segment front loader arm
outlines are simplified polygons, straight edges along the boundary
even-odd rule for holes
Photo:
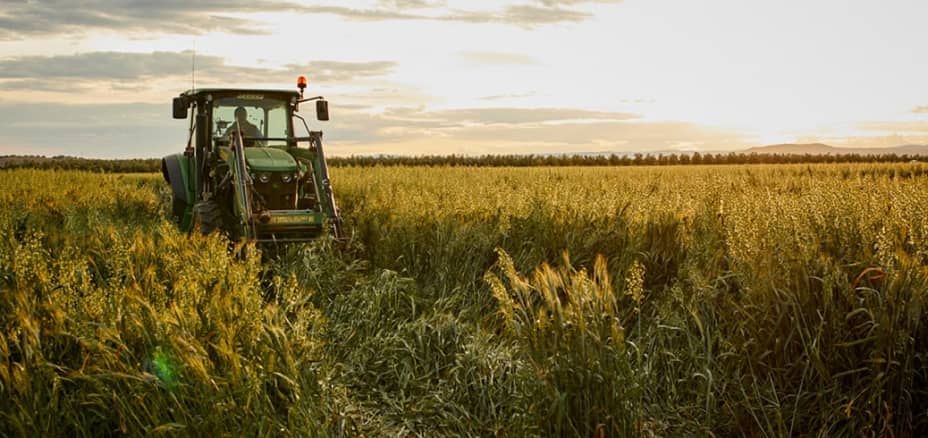
[[[321,186],[323,199],[328,206],[328,212],[331,223],[332,221],[335,238],[340,240],[344,238],[342,231],[342,219],[336,205],[335,199],[328,173],[327,163],[325,157],[321,140],[322,135],[321,131],[310,132],[310,141],[312,146],[316,151],[318,158],[316,161],[318,167],[317,171],[320,181],[318,186]]]
[[[235,209],[238,217],[239,225],[244,231],[243,236],[247,239],[253,239],[255,233],[252,220],[253,214],[252,208],[253,208],[252,198],[253,182],[249,173],[248,173],[242,137],[239,132],[232,136],[232,159],[231,168],[233,180]]]

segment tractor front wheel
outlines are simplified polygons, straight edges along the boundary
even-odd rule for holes
[[[203,201],[194,205],[193,212],[193,217],[194,227],[199,229],[203,235],[207,235],[216,230],[224,230],[224,214],[219,204],[214,201]]]

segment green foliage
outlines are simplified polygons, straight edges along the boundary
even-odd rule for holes
[[[351,238],[345,246],[326,241],[282,248],[234,247],[220,237],[180,234],[167,220],[169,192],[160,175],[113,175],[68,171],[4,170],[0,179],[0,435],[87,436],[173,432],[188,435],[597,435],[918,435],[928,431],[928,269],[928,167],[919,163],[761,166],[508,168],[336,167],[332,176]]]

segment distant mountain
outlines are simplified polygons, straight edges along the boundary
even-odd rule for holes
[[[813,143],[809,144],[782,144],[754,147],[744,150],[745,153],[773,154],[802,154],[825,155],[838,155],[849,154],[872,155],[890,154],[905,155],[928,155],[928,145],[909,145],[881,148],[876,147],[864,148],[854,148],[836,147],[820,143]]]

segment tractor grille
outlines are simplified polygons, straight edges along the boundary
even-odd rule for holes
[[[290,210],[296,208],[297,196],[297,181],[292,181],[288,183],[283,183],[281,177],[282,173],[271,173],[269,181],[265,183],[255,180],[253,186],[258,195],[257,200],[266,210]]]

